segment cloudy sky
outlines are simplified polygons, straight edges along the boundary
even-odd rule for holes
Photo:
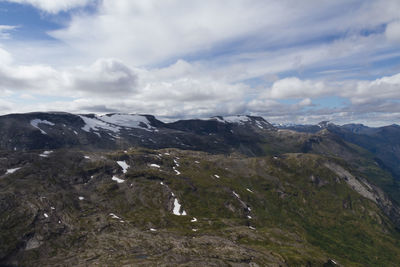
[[[337,123],[361,122],[369,125],[400,124],[400,0],[145,0],[0,0],[0,113],[40,111],[65,111],[77,113],[108,113],[112,112],[147,113],[167,118],[204,117],[219,115],[248,114],[261,115],[273,122],[313,123],[328,119]]]

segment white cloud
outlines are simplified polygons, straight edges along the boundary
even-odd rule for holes
[[[301,80],[295,77],[291,77],[276,81],[268,92],[266,97],[269,97],[275,99],[295,98],[314,97],[318,97],[328,93],[332,93],[332,89],[327,86],[323,81]]]
[[[272,76],[284,71],[297,71],[301,73],[309,68],[339,66],[346,64],[368,65],[374,62],[375,54],[384,55],[388,46],[385,35],[379,32],[365,36],[358,34],[362,30],[374,30],[381,25],[399,19],[400,1],[392,0],[363,1],[359,0],[318,1],[312,0],[301,3],[291,0],[254,0],[250,2],[242,0],[205,1],[195,0],[188,3],[181,0],[162,1],[150,0],[140,1],[118,0],[98,1],[98,9],[93,14],[81,13],[72,14],[72,19],[63,29],[48,33],[66,45],[60,52],[53,45],[37,44],[30,44],[36,51],[27,53],[26,42],[19,48],[10,47],[25,62],[28,58],[35,62],[35,54],[40,61],[65,62],[72,65],[77,62],[92,62],[100,58],[118,58],[132,66],[151,66],[177,60],[189,56],[199,62],[195,69],[213,77],[223,77],[231,82],[263,76]],[[323,39],[335,37],[334,41]]]
[[[260,99],[255,99],[249,102],[247,106],[248,106],[249,110],[256,113],[267,114],[275,113],[282,114],[283,109],[283,105],[278,102],[277,101],[264,98],[258,98]],[[287,112],[287,111],[288,110],[284,111]]]
[[[148,98],[161,100],[170,99],[176,101],[194,102],[213,101],[225,101],[233,99],[239,99],[243,97],[243,93],[247,86],[240,84],[234,84],[230,85],[222,82],[211,80],[182,78],[169,82],[153,82],[147,83],[143,89],[143,96]]]
[[[312,100],[310,98],[306,98],[302,100],[298,103],[299,106],[304,107],[312,105]]]
[[[13,61],[12,56],[9,52],[5,50],[0,47],[0,68],[3,64],[4,65],[10,64]]]
[[[400,20],[391,23],[387,25],[385,34],[386,34],[387,39],[392,42],[400,43]]]
[[[241,53],[273,47],[281,49],[301,43],[322,39],[328,35],[357,35],[359,31],[367,29],[373,30],[377,27],[399,17],[400,1],[368,1],[356,0],[318,1],[314,0],[303,2],[288,0],[253,0],[249,1],[239,0],[206,1],[194,0],[189,2],[180,0],[163,1],[151,0],[132,1],[128,0],[102,0],[99,5],[98,12],[91,15],[85,14],[75,14],[67,27],[50,33],[52,37],[59,39],[93,59],[100,57],[116,57],[141,65],[157,64],[166,60],[172,60],[199,53],[207,53],[227,47],[234,53]],[[340,52],[353,47],[338,42],[336,52]],[[300,58],[299,63],[307,63]],[[349,9],[350,3],[354,8]]]
[[[0,89],[10,97],[14,93],[19,92],[19,97],[24,100],[35,99],[36,104],[16,108],[11,100],[6,107],[23,111],[46,110],[58,110],[74,112],[128,112],[147,113],[172,117],[198,117],[246,113],[266,115],[284,119],[288,115],[302,121],[301,116],[310,116],[309,120],[320,118],[343,118],[344,114],[365,114],[369,112],[400,112],[393,101],[400,100],[400,74],[380,78],[372,81],[361,80],[334,81],[315,79],[303,80],[297,77],[284,78],[276,81],[269,87],[261,91],[243,83],[231,82],[225,78],[209,77],[202,67],[182,60],[165,68],[155,69],[133,68],[116,59],[100,59],[90,65],[70,68],[55,68],[44,65],[15,65],[11,56],[5,50],[0,50],[9,64],[0,63]],[[350,100],[352,105],[338,110],[315,108],[314,100],[326,96],[339,96]],[[40,102],[41,96],[62,96],[72,98],[72,101]],[[284,99],[298,99],[294,104],[283,104],[278,101]],[[310,106],[311,110],[303,109]]]
[[[148,113],[160,114],[167,116],[178,116],[184,114],[188,116],[211,115],[217,113],[244,112],[244,104],[242,100],[249,87],[240,83],[230,84],[223,81],[214,80],[202,75],[189,75],[185,78],[175,75],[187,69],[194,69],[189,63],[181,61],[168,67],[152,71],[138,68],[133,69],[117,59],[100,59],[88,66],[80,66],[69,68],[56,68],[46,65],[20,65],[12,64],[12,57],[9,64],[0,65],[0,90],[18,93],[20,99],[34,98],[38,103],[43,96],[69,97],[76,100],[69,103],[57,101],[53,103],[44,102],[30,107],[26,105],[23,110],[62,110],[76,112],[80,112],[85,110],[93,112],[112,111]]]
[[[365,80],[330,81],[318,80],[302,80],[296,77],[285,78],[274,82],[272,86],[262,93],[262,97],[268,99],[300,99],[306,97],[301,103],[306,104],[309,102],[309,98],[318,98],[328,96],[339,96],[350,99],[355,104],[359,104],[381,100],[400,100],[400,73],[380,78],[371,81]]]
[[[61,74],[54,69],[48,66],[41,65],[23,66],[4,65],[0,65],[0,89],[7,90],[15,91],[22,90],[42,92],[45,94],[49,94],[52,91],[56,93],[61,93],[63,96],[63,92],[57,90],[62,82]]]
[[[0,25],[0,40],[3,39],[10,39],[11,37],[10,33],[8,32],[13,30],[19,27],[16,26],[10,25],[9,25]]]
[[[353,103],[356,104],[370,103],[379,100],[400,100],[400,73],[394,75],[380,78],[372,81],[356,81],[342,82],[338,84],[338,86],[343,85],[341,86],[342,90],[341,95],[350,98]]]
[[[104,94],[116,96],[121,96],[121,94],[130,94],[135,92],[137,84],[137,77],[133,70],[120,61],[115,59],[100,59],[88,67],[77,67],[68,73],[65,74],[68,78],[69,83],[65,85],[73,90],[84,91],[90,94],[99,94],[104,95]]]
[[[244,80],[261,77],[262,78],[271,77],[274,82],[281,72],[295,72],[299,75],[307,69],[332,68],[338,68],[342,71],[341,75],[351,75],[356,72],[359,73],[359,69],[349,72],[347,68],[343,72],[342,66],[348,64],[360,65],[364,66],[383,59],[383,56],[397,56],[392,54],[388,55],[384,52],[385,44],[384,46],[385,37],[380,35],[371,35],[366,37],[360,36],[351,36],[328,43],[320,43],[304,46],[298,46],[274,50],[258,51],[235,54],[216,56],[206,60],[200,60],[189,63],[181,60],[176,63],[174,68],[174,72],[175,77],[182,76],[204,75],[212,78],[229,82],[240,82]],[[371,48],[373,47],[381,53],[378,55],[371,55]],[[327,73],[326,76],[338,76],[338,73],[331,74]]]
[[[94,97],[108,95],[112,95],[115,97],[121,97],[121,94],[129,94],[135,92],[137,77],[133,70],[117,60],[111,59],[100,59],[88,67],[78,66],[73,68],[61,69],[56,69],[47,65],[26,65],[0,64],[0,89],[16,91],[25,91],[31,93],[37,93],[45,95],[60,96],[79,97],[84,95]],[[4,53],[3,57],[11,63],[12,59],[9,54]],[[2,56],[2,50],[0,50],[0,59]]]
[[[247,110],[254,113],[263,115],[278,123],[286,122],[305,123],[315,123],[324,120],[329,120],[339,123],[357,122],[372,125],[381,125],[400,122],[400,73],[369,81],[365,80],[329,81],[320,80],[316,79],[302,80],[296,77],[286,78],[277,81],[263,92],[258,97],[247,104]],[[334,96],[349,100],[349,104],[337,103],[340,107],[331,108],[315,105],[321,97],[332,97]],[[297,99],[298,102],[291,104],[284,104],[278,101],[290,99]],[[310,109],[303,109],[306,107],[313,107]]]
[[[0,0],[14,3],[23,4],[28,4],[49,13],[57,13],[61,11],[66,11],[77,7],[81,7],[86,5],[91,2],[96,2],[92,0]]]
[[[58,41],[5,40],[0,48],[0,91],[13,92],[27,102],[31,97],[35,98],[35,105],[11,106],[13,110],[61,110],[75,112],[135,112],[169,116],[201,116],[246,113],[263,114],[283,119],[294,118],[298,121],[312,120],[358,116],[372,112],[396,112],[395,102],[399,99],[399,78],[397,69],[379,69],[377,62],[398,56],[399,22],[400,0],[339,0],[335,1],[323,0],[296,1],[292,0],[234,0],[208,1],[108,0],[97,1],[83,0],[9,0],[16,3],[29,4],[48,13],[66,11],[93,3],[99,4],[93,13],[70,11],[71,19],[58,30],[48,33]],[[347,99],[350,106],[334,109],[318,107],[318,97],[338,96]],[[40,102],[41,96],[60,97],[56,102],[44,100]],[[6,28],[0,28],[4,38],[8,37]],[[62,97],[69,97],[72,101],[60,101]],[[369,77],[380,77],[372,81],[365,80]],[[292,99],[286,105],[284,99]]]
[[[8,113],[12,112],[13,108],[13,106],[11,102],[5,99],[0,98],[0,114]]]
[[[266,5],[259,1],[255,1],[251,4],[243,0],[203,1],[195,0],[190,2],[177,0],[169,1],[158,1],[154,0],[138,1],[122,0],[118,1],[110,0],[103,0],[98,13],[92,16],[75,16],[67,29],[63,29],[50,34],[85,53],[121,58],[128,58],[140,64],[149,64],[194,52],[210,49],[216,43],[253,32],[267,25],[272,18],[272,16],[257,21]],[[281,7],[272,2],[268,8],[278,11],[283,11]]]
[[[21,99],[32,100],[36,99],[33,95],[29,94],[25,94],[27,93],[23,94],[22,94],[19,96]]]

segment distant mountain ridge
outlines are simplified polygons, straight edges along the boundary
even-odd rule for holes
[[[304,134],[297,137],[297,148],[293,147],[294,144],[285,137],[283,139],[279,130],[291,130],[301,133],[317,135],[324,130],[328,131],[344,141],[352,143],[365,149],[374,155],[377,163],[389,171],[400,181],[400,126],[392,125],[374,128],[359,124],[346,124],[341,126],[325,121],[315,125],[272,125],[262,117],[241,115],[233,116],[217,116],[205,119],[187,119],[166,123],[159,120],[154,115],[148,115],[113,113],[100,116],[93,114],[74,114],[59,112],[35,112],[23,114],[12,114],[0,116],[0,150],[16,150],[78,148],[93,150],[100,149],[125,149],[131,147],[145,147],[153,149],[174,148],[203,151],[213,153],[231,153],[235,151],[250,156],[261,156],[285,151],[285,147],[280,145],[279,142],[289,147],[288,151],[309,151],[311,146],[318,138],[313,136],[309,140]]]
[[[93,114],[76,114],[58,113],[39,113],[11,114],[0,117],[0,149],[9,150],[52,149],[67,147],[77,147],[89,149],[112,149],[136,146],[155,148],[176,147],[174,148],[201,150],[212,152],[229,152],[232,147],[223,144],[226,140],[233,146],[240,146],[240,140],[251,136],[256,141],[261,132],[275,129],[266,121],[260,117],[244,116],[216,117],[205,120],[198,119],[194,120],[183,120],[170,123],[164,123],[151,115],[111,114],[100,116]],[[258,154],[251,149],[247,153]]]
[[[305,125],[285,126],[279,127],[282,129],[287,129],[301,132],[312,133],[316,133],[324,129],[325,129],[341,137],[345,141],[355,144],[366,149],[375,155],[378,163],[384,168],[390,170],[395,177],[400,181],[400,126],[395,124],[379,127],[370,127],[360,124],[347,124],[339,126],[332,123],[328,124],[320,124],[316,125]]]

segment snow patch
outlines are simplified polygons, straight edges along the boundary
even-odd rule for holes
[[[156,232],[157,230],[153,228],[148,229],[153,232]]]
[[[239,115],[235,116],[231,116],[223,117],[224,121],[231,123],[239,123],[239,124],[250,121],[252,120],[247,116],[244,116]]]
[[[30,124],[35,128],[39,129],[41,133],[45,135],[47,135],[47,133],[43,130],[40,128],[39,128],[39,124],[44,124],[52,126],[56,125],[55,124],[51,122],[46,120],[34,119],[30,121]]]
[[[260,129],[264,129],[264,128],[259,121],[256,121],[257,128],[258,126]]]
[[[113,213],[108,214],[114,219],[118,219],[120,220],[122,219]]]
[[[88,156],[84,156],[85,159],[90,159],[90,157]]]
[[[257,229],[255,227],[251,226],[249,226],[249,229],[253,230]]]
[[[226,123],[234,123],[243,124],[243,123],[251,121],[251,120],[248,116],[238,115],[236,116],[229,116],[223,117],[223,119],[222,121]],[[220,118],[219,121],[221,121]]]
[[[150,164],[150,167],[159,168],[160,168],[160,165],[156,164]]]
[[[117,161],[117,163],[123,170],[124,175],[126,172],[127,174],[127,171],[130,166],[130,165],[127,164],[126,161]]]
[[[44,217],[47,218],[49,217],[47,213],[44,213]]]
[[[12,174],[19,170],[20,168],[21,170],[21,167],[17,167],[17,168],[8,169],[6,172],[6,174]]]
[[[219,180],[220,176],[215,174],[214,177],[218,178]]]
[[[97,116],[93,118],[91,118],[84,116],[80,115],[79,117],[85,122],[85,126],[81,128],[83,130],[87,132],[91,132],[92,129],[95,132],[101,129],[109,130],[110,131],[116,133],[118,133],[120,129],[120,127],[107,123],[99,119],[98,118]],[[96,134],[100,136],[98,133]]]
[[[193,217],[194,218],[190,221],[193,222],[197,222],[197,218]]]
[[[123,183],[126,181],[115,176],[114,177],[113,175],[112,180],[117,182],[118,183]]]
[[[248,188],[246,188],[247,191],[251,193],[255,193],[253,191]]]
[[[109,115],[97,116],[97,119],[114,125],[131,128],[137,128],[149,131],[153,131],[157,129],[151,125],[150,122],[146,117],[142,115],[130,114],[113,114]]]
[[[43,153],[38,156],[43,157],[47,157],[52,153],[54,152],[52,151],[44,151]]]
[[[238,195],[235,191],[232,191],[232,192],[234,195],[235,196],[240,199],[239,193]]]
[[[173,169],[176,173],[176,175],[180,175],[182,173],[175,168],[177,167],[173,167]]]
[[[77,198],[81,201],[85,199],[84,197],[80,196]]]
[[[184,210],[181,212],[180,213],[181,208],[181,204],[179,202],[177,198],[176,199],[175,197],[174,202],[173,214],[179,216],[183,216],[187,215],[185,211]]]
[[[199,230],[197,229],[192,229],[193,232],[197,232]]]

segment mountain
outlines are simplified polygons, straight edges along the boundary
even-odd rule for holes
[[[359,141],[350,140],[349,136],[386,136],[387,147],[396,142],[395,125],[379,129],[356,125],[337,126],[329,123],[318,125],[319,131],[303,131],[275,127],[260,117],[246,116],[217,117],[164,123],[149,115],[111,114],[105,115],[57,113],[26,113],[0,116],[0,265],[9,266],[99,265],[108,266],[396,266],[400,260],[400,220],[399,195],[396,191],[397,181],[385,158]]]
[[[349,128],[345,125],[342,127],[336,127],[331,130],[340,136],[345,140],[361,146],[374,154],[381,165],[389,170],[400,180],[400,164],[398,164],[400,160],[400,126],[394,125],[376,128],[363,127],[362,130],[354,132],[353,128]]]
[[[300,125],[285,127],[281,128],[297,131],[295,132],[317,133],[325,130],[346,142],[357,145],[369,152],[370,156],[380,167],[390,173],[394,180],[383,176],[382,179],[377,178],[376,172],[370,175],[375,177],[375,181],[388,192],[400,203],[400,188],[399,184],[400,180],[400,125],[393,125],[375,128],[365,126],[361,124],[348,124],[341,126],[336,125],[331,123],[331,124],[323,126],[319,125]]]
[[[89,149],[105,149],[128,148],[132,146],[139,146],[151,148],[159,148],[174,147],[184,149],[198,150],[217,153],[228,153],[235,149],[254,155],[262,153],[257,144],[263,140],[262,133],[274,128],[261,117],[243,116],[234,116],[225,118],[219,117],[212,118],[205,120],[193,120],[179,121],[172,123],[164,123],[149,115],[111,114],[99,116],[93,114],[79,115],[64,113],[29,113],[27,114],[13,114],[0,117],[0,149],[19,151],[38,149],[76,148]]]

